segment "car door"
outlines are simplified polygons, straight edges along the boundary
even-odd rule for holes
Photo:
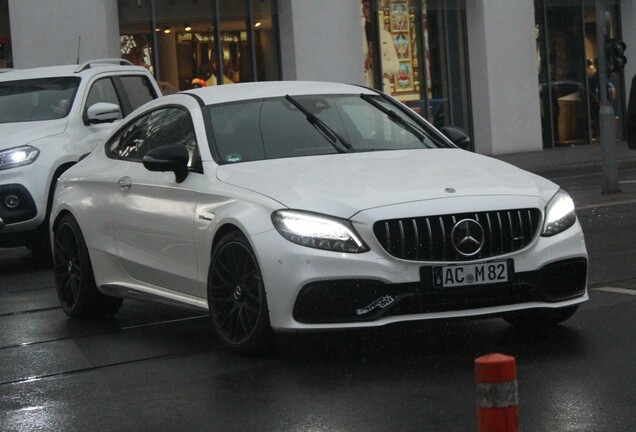
[[[93,124],[89,123],[87,112],[92,105],[102,102],[114,104],[119,107],[123,118],[135,109],[158,96],[147,76],[141,75],[129,75],[100,75],[89,82],[85,96],[81,102],[80,115],[77,119],[76,127],[72,128],[73,134],[72,145],[80,147],[81,150],[73,151],[74,154],[83,154],[90,151],[103,142],[107,135],[111,132],[118,122]]]
[[[67,145],[69,147],[66,153],[77,158],[91,151],[98,145],[104,142],[107,136],[113,129],[116,123],[111,123],[91,124],[88,122],[87,111],[90,106],[99,102],[105,102],[114,104],[120,107],[123,116],[123,108],[111,78],[109,77],[102,77],[90,82],[84,96],[78,99],[80,106],[69,127],[70,138]]]
[[[197,262],[194,245],[193,228],[196,205],[196,186],[203,175],[192,121],[187,109],[177,107],[159,108],[137,119],[122,129],[116,137],[107,144],[106,151],[109,157],[122,161],[114,179],[116,183],[109,207],[110,229],[121,265],[130,278],[158,287],[178,291],[187,295],[196,295]],[[150,149],[171,144],[185,145],[190,154],[189,175],[183,183],[177,183],[173,172],[152,172],[143,167],[142,158]]]

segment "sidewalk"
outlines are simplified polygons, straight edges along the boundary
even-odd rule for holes
[[[591,144],[551,149],[534,152],[519,153],[496,156],[496,158],[526,170],[553,179],[556,175],[563,176],[594,176],[602,174],[602,158],[601,149],[598,144]],[[602,184],[575,189],[568,189],[578,208],[590,207],[629,202],[636,202],[636,179],[632,173],[629,179],[621,175],[621,171],[625,170],[636,169],[636,150],[628,149],[627,144],[625,142],[616,144],[615,151],[619,177],[619,186],[622,192],[608,195],[601,193]]]

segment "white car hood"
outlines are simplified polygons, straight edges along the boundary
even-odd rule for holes
[[[22,145],[28,144],[36,140],[46,137],[60,134],[65,131],[69,120],[65,118],[63,119],[33,122],[0,123],[0,150],[11,148]]]
[[[531,196],[547,201],[559,187],[545,179],[495,159],[456,149],[429,149],[331,155],[249,162],[219,166],[216,177],[221,181],[268,196],[289,208],[320,212],[347,218],[363,210],[396,204],[449,197],[448,188],[454,189],[453,197],[478,196]]]

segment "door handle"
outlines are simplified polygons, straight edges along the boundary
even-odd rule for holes
[[[126,176],[125,177],[121,177],[117,182],[118,185],[120,189],[125,190],[126,190],[130,189],[132,185],[132,181],[130,177]]]

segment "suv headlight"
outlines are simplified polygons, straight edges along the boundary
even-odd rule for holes
[[[573,201],[568,193],[562,190],[559,190],[550,201],[546,207],[545,215],[545,219],[541,235],[545,237],[556,235],[572,226],[576,222],[575,206]]]
[[[40,152],[38,149],[31,146],[27,145],[0,151],[0,170],[2,170],[27,165],[33,163],[38,157]]]
[[[370,250],[355,232],[350,222],[346,220],[313,213],[289,210],[277,210],[270,216],[275,227],[282,236],[291,242],[308,247],[338,252],[358,253]]]

